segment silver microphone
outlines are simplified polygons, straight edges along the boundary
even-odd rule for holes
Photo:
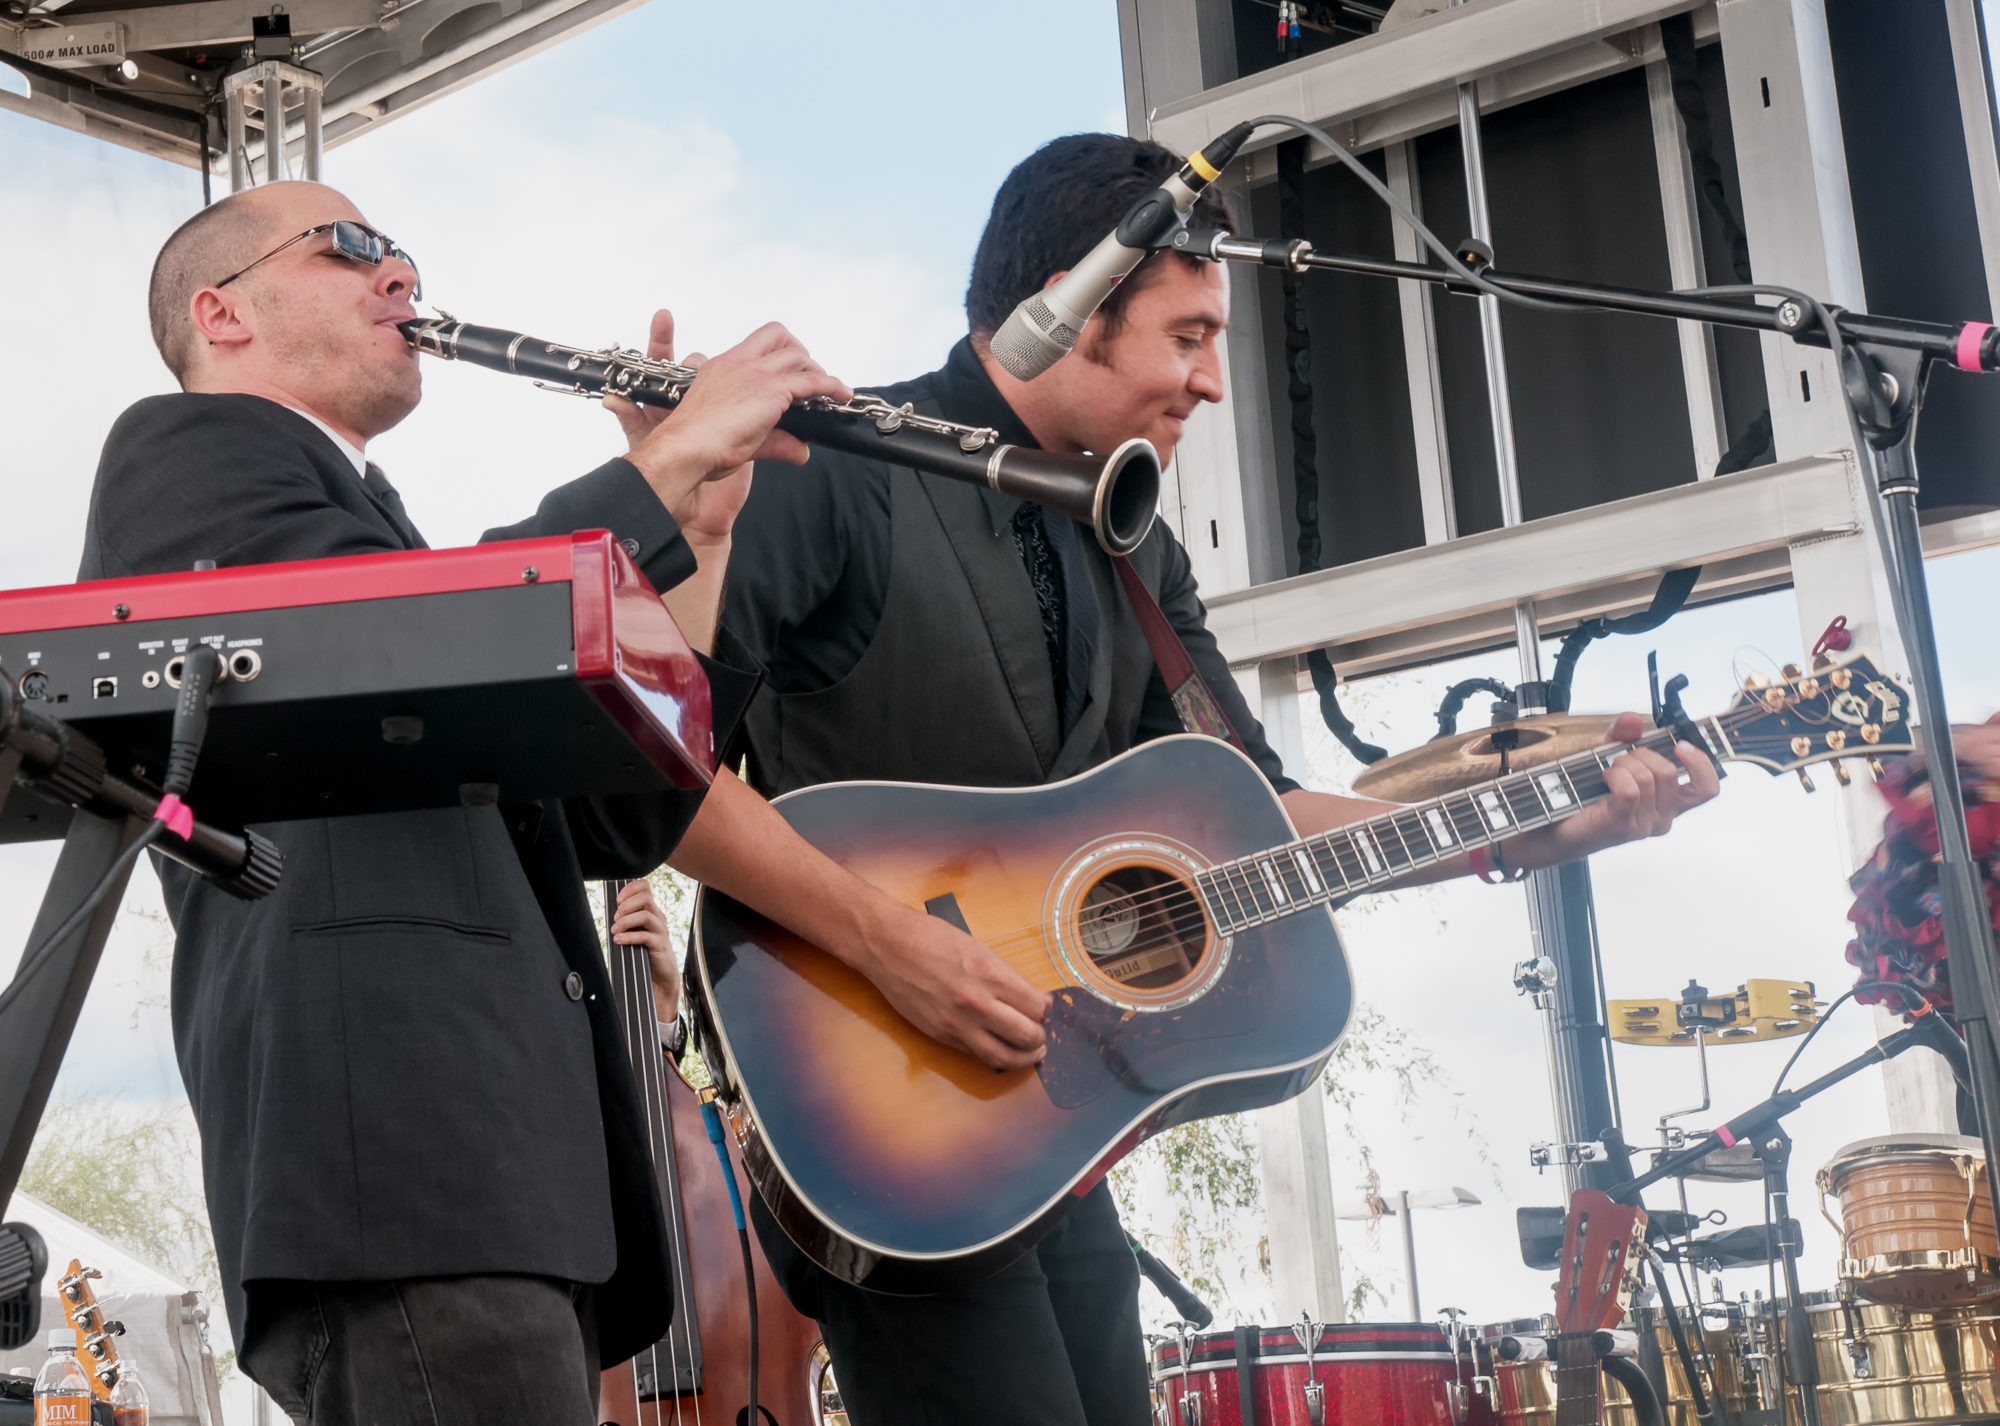
[[[991,338],[990,351],[1001,367],[1018,380],[1030,382],[1070,351],[1086,322],[1119,283],[1185,217],[1208,184],[1215,180],[1254,130],[1254,124],[1237,125],[1194,155],[1160,187],[1149,192],[1128,211],[1114,230],[1059,279],[1020,303]]]

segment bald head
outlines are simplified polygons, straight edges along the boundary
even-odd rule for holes
[[[148,300],[151,334],[167,367],[185,388],[193,355],[194,335],[189,305],[195,292],[238,271],[285,238],[272,236],[280,225],[281,205],[272,201],[283,184],[239,193],[204,208],[177,229],[163,245],[152,270]]]
[[[353,203],[336,190],[316,183],[282,182],[248,190],[205,209],[171,235],[155,262],[149,292],[149,320],[158,351],[185,392],[257,394],[315,415],[358,444],[401,421],[417,403],[421,387],[415,357],[395,325],[414,316],[415,269],[397,253],[373,264],[346,254],[325,229],[342,220],[373,230]]]

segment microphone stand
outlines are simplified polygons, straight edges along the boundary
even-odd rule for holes
[[[1768,307],[1715,294],[1646,291],[1498,271],[1485,243],[1460,243],[1457,256],[1489,285],[1548,304],[1695,321],[1787,336],[1799,343],[1834,350],[1890,586],[1894,614],[1908,654],[1939,829],[1939,894],[1954,1008],[1969,1065],[1962,1077],[1972,1092],[1990,1190],[2000,1169],[2000,977],[1980,869],[1974,861],[1942,684],[1917,515],[1919,477],[1912,443],[1928,375],[1938,361],[1977,373],[2000,370],[2000,329],[1985,323],[1940,324],[1851,312],[1797,294]],[[1246,262],[1298,272],[1321,270],[1431,283],[1468,296],[1481,290],[1444,268],[1412,262],[1319,253],[1306,240],[1264,241],[1218,231],[1180,229],[1156,245],[1208,260]]]

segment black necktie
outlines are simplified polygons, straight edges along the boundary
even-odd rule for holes
[[[363,483],[371,498],[399,536],[410,548],[427,548],[426,543],[407,517],[401,497],[374,463],[367,462],[363,476]]]
[[[1067,739],[1089,697],[1089,682],[1100,618],[1098,601],[1079,542],[1077,524],[1072,520],[1045,507],[1037,507],[1050,544],[1062,572],[1062,587],[1066,607],[1063,693],[1061,714],[1063,736]]]

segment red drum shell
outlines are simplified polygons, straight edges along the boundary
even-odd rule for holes
[[[1495,1419],[1485,1401],[1471,1390],[1474,1367],[1469,1353],[1462,1352],[1457,1361],[1438,1327],[1428,1324],[1327,1324],[1314,1354],[1311,1378],[1324,1388],[1325,1426],[1494,1426]],[[1178,1340],[1156,1344],[1152,1356],[1153,1390],[1165,1426],[1242,1426],[1235,1333],[1211,1332],[1189,1336],[1191,1362],[1183,1385]],[[1310,1426],[1303,1390],[1308,1380],[1305,1351],[1291,1328],[1258,1328],[1259,1356],[1251,1366],[1257,1426]],[[1455,1423],[1448,1389],[1457,1380],[1467,1399],[1470,1413]],[[1182,1398],[1191,1393],[1200,1399],[1199,1420],[1184,1410]]]

